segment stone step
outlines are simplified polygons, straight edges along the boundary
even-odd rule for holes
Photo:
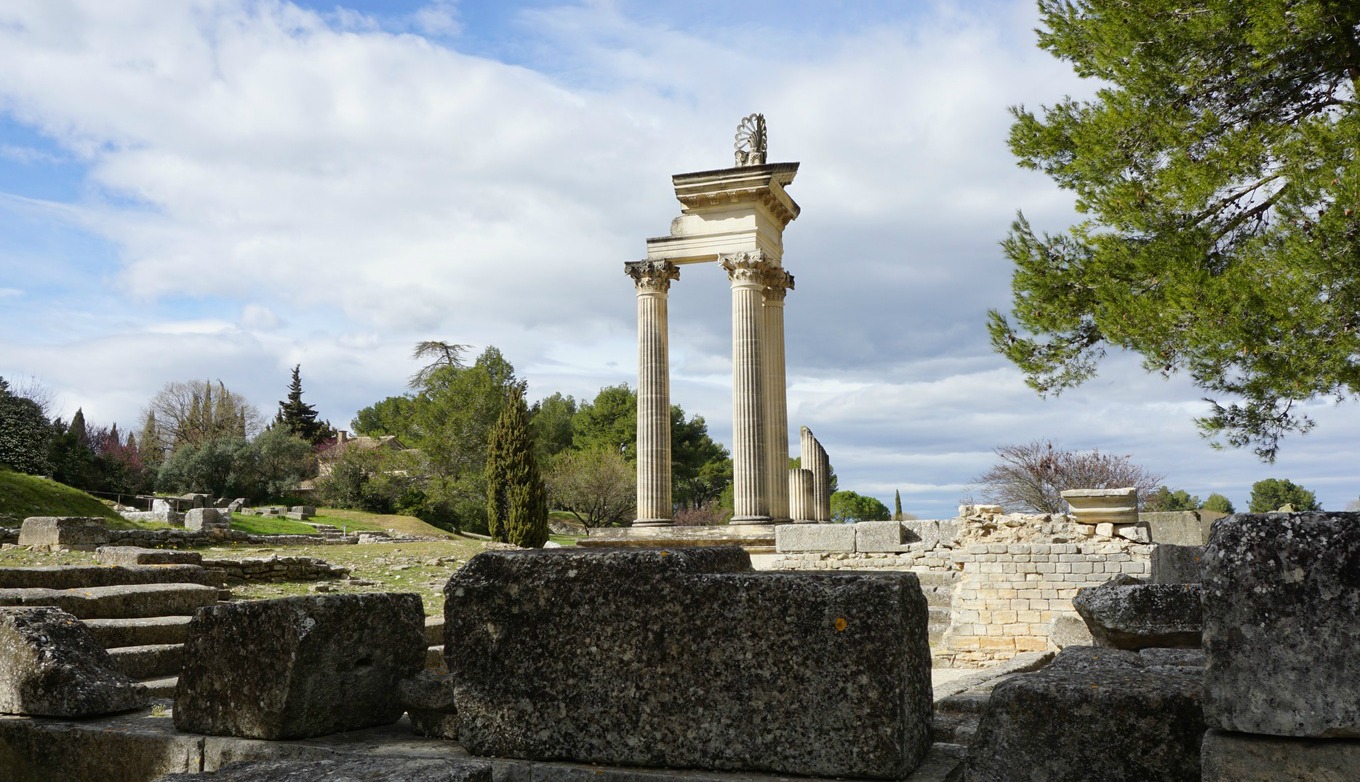
[[[444,617],[440,615],[425,617],[425,631],[428,644],[442,646],[444,642]]]
[[[166,676],[142,680],[140,683],[146,687],[151,698],[174,699],[178,678],[177,676]]]
[[[930,571],[913,571],[922,587],[924,589],[928,587],[939,587],[950,588],[960,580],[961,574],[954,572]]]
[[[223,583],[223,573],[197,565],[179,564],[175,565],[133,565],[123,566],[89,565],[27,567],[0,567],[0,590],[34,588],[62,590],[122,585],[160,584],[175,583],[198,584],[221,587]]]
[[[183,643],[187,634],[187,628],[191,616],[158,616],[156,617],[92,619],[83,620],[99,644],[105,648]]]
[[[109,586],[67,590],[43,589],[0,589],[0,606],[56,606],[80,619],[133,618],[176,615],[188,616],[201,607],[215,603],[220,590],[211,586],[177,583]]]
[[[149,645],[113,648],[108,651],[118,669],[131,678],[138,680],[170,676],[177,676],[182,666],[184,644],[155,644]]]

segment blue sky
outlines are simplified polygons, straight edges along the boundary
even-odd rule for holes
[[[1313,489],[1334,510],[1360,494],[1354,468],[1360,424],[1350,406],[1313,405],[1319,429],[1288,443],[1278,465],[1259,465],[1249,453],[1211,451],[1190,421],[1207,408],[1188,382],[1145,376],[1134,357],[1113,356],[1097,380],[1058,399],[1039,400],[986,344],[985,310],[1007,305],[1010,270],[997,245],[1018,208],[1040,229],[1059,230],[1074,219],[1070,199],[1038,174],[1018,170],[1005,147],[1009,105],[1048,103],[1093,89],[1033,45],[1034,9],[1028,0],[985,2],[307,2],[31,0],[0,5],[0,375],[37,379],[57,392],[57,412],[127,428],[165,382],[218,377],[271,415],[298,362],[309,401],[337,425],[366,405],[402,390],[415,341],[432,338],[502,348],[537,398],[558,391],[589,399],[603,385],[636,381],[634,294],[621,268],[677,215],[670,175],[728,166],[733,128],[750,111],[767,114],[772,159],[803,164],[790,192],[804,212],[786,231],[786,264],[799,283],[787,301],[790,426],[810,425],[827,446],[844,486],[889,501],[900,488],[908,512],[946,517],[999,446],[1048,436],[1069,447],[1125,453],[1193,493],[1223,492],[1241,506],[1253,480],[1284,476]],[[716,268],[688,266],[671,291],[672,398],[730,440],[729,290]]]

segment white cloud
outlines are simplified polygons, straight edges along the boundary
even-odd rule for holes
[[[1068,445],[1132,453],[1201,495],[1228,486],[1242,502],[1250,480],[1275,474],[1349,495],[1336,454],[1352,454],[1357,423],[1324,409],[1326,432],[1294,442],[1276,467],[1206,449],[1190,425],[1200,394],[1184,382],[1164,383],[1118,357],[1100,379],[1057,400],[1040,401],[986,344],[985,312],[1007,304],[1009,268],[996,247],[1018,207],[1039,226],[1059,228],[1072,218],[1070,202],[1041,176],[1018,170],[1005,147],[1009,104],[1046,102],[1091,89],[1032,43],[1033,7],[1028,2],[907,4],[903,17],[838,28],[764,31],[776,45],[737,45],[750,30],[686,30],[612,3],[565,5],[516,13],[513,48],[530,67],[477,57],[455,3],[435,2],[397,23],[341,8],[320,15],[285,3],[32,2],[0,6],[0,114],[52,139],[60,153],[89,167],[84,189],[72,203],[47,203],[0,194],[0,212],[43,232],[82,229],[105,241],[104,253],[42,245],[0,249],[0,347],[0,374],[38,374],[94,419],[128,421],[166,380],[218,377],[267,408],[284,395],[290,366],[301,364],[308,399],[338,426],[362,406],[404,390],[414,341],[434,338],[502,348],[538,397],[558,390],[588,399],[601,385],[635,381],[634,291],[620,269],[677,215],[669,175],[729,165],[731,129],[750,110],[767,114],[772,157],[803,162],[790,192],[805,211],[786,233],[787,262],[798,281],[787,306],[791,425],[810,424],[829,446],[845,486],[889,499],[894,486],[918,515],[947,511],[1000,444],[1051,435]],[[730,293],[719,269],[687,267],[671,293],[673,398],[725,439],[730,429]]]

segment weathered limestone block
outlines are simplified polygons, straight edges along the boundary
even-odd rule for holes
[[[1067,614],[1056,616],[1050,621],[1048,628],[1048,638],[1053,645],[1061,649],[1073,646],[1087,646],[1093,643],[1092,635],[1084,620],[1078,616]]]
[[[1071,516],[1075,522],[1090,525],[1108,523],[1116,525],[1133,525],[1139,521],[1137,506],[1138,491],[1135,487],[1112,489],[1077,489],[1062,491],[1062,496],[1071,507]]]
[[[856,538],[855,525],[819,523],[815,524],[780,525],[775,528],[776,542],[776,552],[785,553],[810,551],[851,553],[855,552]]]
[[[1207,660],[1205,716],[1211,727],[1248,733],[1305,737],[1360,737],[1360,568],[1360,513],[1312,513],[1287,514],[1238,514],[1217,522],[1202,563],[1204,602],[1204,644]]]
[[[333,758],[319,758],[253,761],[233,763],[210,773],[173,774],[161,777],[156,782],[352,782],[363,780],[381,780],[385,782],[492,782],[492,767],[489,763],[462,758],[439,759],[431,758],[364,756],[341,756]]]
[[[146,689],[118,671],[112,659],[83,624],[72,615],[54,607],[26,607],[22,608],[0,608],[0,713],[60,717],[87,717],[139,708],[149,702]]]
[[[1018,780],[1043,780],[1047,782],[1198,782],[1200,778],[1200,744],[1204,729],[1199,676],[1188,673],[1148,670],[1140,654],[1121,650],[1077,647],[1063,650],[1048,668],[1003,681],[995,687],[969,750],[966,779],[970,782],[1014,782]]]
[[[155,549],[133,546],[100,546],[95,553],[95,560],[101,564],[117,566],[183,564],[199,565],[202,561],[202,555],[197,552],[166,549]]]
[[[458,736],[458,726],[453,679],[448,674],[426,669],[411,678],[402,681],[400,687],[401,702],[406,709],[415,733],[425,736],[457,740]]]
[[[1231,733],[1210,730],[1205,734],[1201,750],[1203,782],[1349,782],[1360,778],[1360,740],[1344,739],[1306,739]]]
[[[108,532],[101,519],[92,517],[29,517],[22,522],[18,544],[22,546],[54,548],[58,547],[79,548],[92,548],[107,542]]]
[[[1213,521],[1226,515],[1218,512],[1200,510],[1196,511],[1148,512],[1139,513],[1139,521],[1149,526],[1153,543],[1192,546],[1204,546],[1208,541]]]
[[[187,530],[196,531],[222,530],[230,528],[229,516],[225,516],[219,509],[208,507],[197,507],[185,513],[184,525]]]
[[[450,579],[445,590],[445,655],[455,684],[460,743],[478,755],[629,765],[775,772],[814,776],[902,778],[920,763],[928,748],[931,699],[926,601],[913,573],[860,575],[751,572],[748,554],[734,547],[709,549],[580,551],[489,551],[476,556]]]
[[[1196,648],[1201,645],[1202,621],[1199,584],[1144,584],[1126,576],[1121,576],[1100,586],[1081,589],[1071,602],[1087,625],[1096,645],[1135,650],[1152,647]]]
[[[423,669],[425,650],[421,601],[415,594],[378,593],[313,596],[210,606],[199,611],[190,624],[174,707],[174,723],[181,731],[269,739],[302,738],[394,722],[403,712],[398,692],[399,682]]]
[[[892,553],[910,550],[913,541],[919,546],[919,536],[914,534],[908,537],[901,521],[867,521],[848,525],[854,529],[854,549],[862,553]]]
[[[1201,583],[1200,567],[1204,553],[1204,546],[1161,544],[1153,548],[1151,556],[1151,582],[1157,584],[1170,584]]]

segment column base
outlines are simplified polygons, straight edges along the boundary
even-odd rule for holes
[[[658,527],[673,526],[673,519],[638,519],[633,521],[631,527]]]
[[[768,525],[773,522],[769,516],[744,516],[731,518],[728,525]]]
[[[781,517],[772,517],[768,523],[777,525],[782,524],[786,524],[793,523],[793,518],[786,516]]]

